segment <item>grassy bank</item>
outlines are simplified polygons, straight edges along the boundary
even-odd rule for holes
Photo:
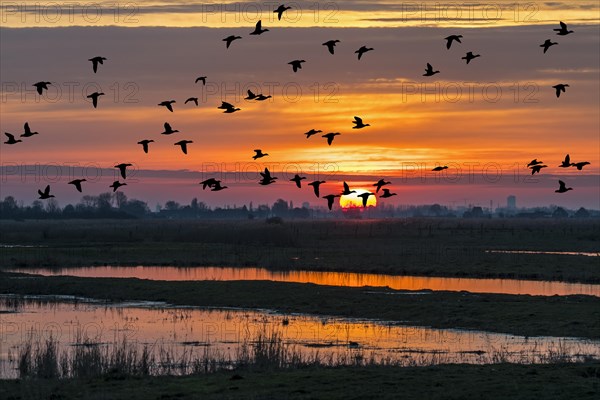
[[[150,378],[146,377],[134,378],[112,375],[97,379],[39,380],[3,381],[0,387],[0,397],[4,399],[39,399],[44,398],[65,399],[190,399],[194,398],[211,399],[307,399],[311,398],[344,399],[474,399],[479,398],[492,399],[597,399],[600,392],[600,363],[553,365],[521,365],[505,364],[478,366],[474,365],[452,365],[406,368],[382,367],[307,368],[281,371],[247,371],[225,372],[198,376]]]
[[[3,247],[0,257],[1,267],[119,265],[231,266],[256,266],[279,270],[301,269],[440,276],[496,277],[598,283],[600,279],[597,257],[557,255],[489,253],[485,250],[528,250],[598,252],[600,239],[600,220],[518,220],[408,219],[372,221],[287,221],[282,224],[268,224],[263,221],[199,221],[191,220],[89,221],[3,221],[0,225],[0,242],[4,245],[35,246],[33,247]]]
[[[463,292],[431,292],[426,295],[410,295],[411,292],[394,291],[384,288],[352,288],[263,281],[233,281],[225,282],[213,281],[173,282],[130,279],[56,277],[36,277],[21,279],[18,274],[0,273],[0,293],[72,295],[117,301],[134,300],[162,301],[177,305],[261,308],[276,309],[285,313],[293,312],[400,321],[408,325],[429,326],[437,328],[464,328],[509,333],[528,336],[570,336],[600,339],[600,299],[589,296],[554,296],[550,297],[483,294],[474,294]]]

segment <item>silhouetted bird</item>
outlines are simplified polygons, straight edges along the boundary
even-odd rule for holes
[[[5,133],[5,134],[7,137],[8,138],[6,142],[3,143],[8,144],[10,145],[15,144],[19,142],[22,142],[22,140],[20,139],[15,140],[15,138],[13,134],[6,132]]]
[[[304,60],[295,60],[287,63],[291,65],[292,65],[293,71],[293,72],[297,72],[297,70],[302,68],[302,65],[300,65],[306,61]]]
[[[132,166],[132,164],[128,163],[120,163],[122,164],[115,165],[114,168],[118,168],[122,177],[125,179],[126,179],[126,168],[130,166]]]
[[[573,165],[571,163],[570,160],[570,156],[571,155],[567,154],[562,162],[558,167],[565,168],[567,168]]]
[[[192,102],[194,102],[197,107],[198,105],[198,98],[196,97],[191,97],[189,98],[183,103],[186,104],[191,101]]]
[[[366,192],[358,195],[357,196],[362,198],[362,201],[363,207],[366,207],[368,199],[371,196],[375,196],[375,194],[374,193]]]
[[[583,161],[585,162],[572,163],[571,165],[575,167],[579,170],[582,170],[585,165],[589,165],[590,163],[591,162]]]
[[[369,51],[375,50],[372,48],[368,48],[365,46],[361,46],[356,52],[355,50],[355,54],[358,54],[358,60],[360,60],[363,54]]]
[[[328,207],[329,210],[332,210],[332,205],[333,207],[334,200],[336,197],[340,197],[340,195],[329,194],[329,195],[324,196],[321,198],[327,199]]]
[[[389,189],[385,188],[383,188],[383,194],[378,197],[383,198],[388,198],[397,195],[396,193],[390,193]]]
[[[481,56],[479,54],[475,54],[475,55],[471,52],[470,51],[465,54],[467,55],[461,58],[462,59],[466,60],[466,64],[469,64],[471,60],[475,59],[476,58]]]
[[[55,196],[50,194],[50,187],[51,186],[47,185],[44,191],[38,190],[38,194],[40,195],[39,199],[47,199],[55,197]]]
[[[531,174],[532,175],[533,175],[540,172],[542,168],[546,168],[548,166],[544,165],[538,164],[530,167],[532,171]]]
[[[437,166],[439,167],[435,167],[435,168],[431,170],[434,171],[441,171],[445,169],[449,169],[448,168],[447,166]]]
[[[556,97],[559,98],[561,94],[561,92],[566,93],[566,87],[569,87],[569,84],[558,84],[553,86],[552,86],[556,91]]]
[[[369,124],[364,124],[362,119],[356,116],[354,116],[354,120],[351,122],[356,125],[352,128],[355,129],[360,129],[371,125]]]
[[[538,161],[537,159],[533,159],[530,163],[527,164],[527,168],[528,167],[536,165],[541,164],[544,162],[542,161]]]
[[[189,140],[182,140],[173,144],[176,145],[180,146],[183,153],[186,154],[187,154],[187,144],[193,143],[193,141]]]
[[[93,70],[95,74],[97,72],[98,64],[103,64],[103,61],[108,59],[107,58],[98,56],[97,56],[87,60],[90,61],[91,61],[93,65]]]
[[[221,186],[220,181],[215,181],[215,182],[212,186],[211,191],[220,191],[225,189],[229,187],[225,186]]]
[[[563,193],[573,189],[569,187],[570,188],[566,188],[566,186],[564,182],[560,180],[559,181],[559,189],[555,190],[556,193]]]
[[[148,153],[148,144],[154,142],[154,140],[149,140],[145,139],[136,143],[142,145],[144,153]]]
[[[231,44],[234,40],[235,40],[243,38],[241,36],[237,36],[231,35],[226,38],[221,40],[226,41],[226,48],[229,48]]]
[[[30,129],[28,122],[27,121],[24,125],[24,133],[19,136],[24,137],[30,137],[34,135],[38,134],[38,132],[32,132]]]
[[[262,153],[262,150],[260,149],[254,149],[256,150],[252,150],[256,153],[252,158],[255,160],[259,158],[261,158],[270,154],[266,153]]]
[[[355,190],[351,190],[350,191],[349,186],[344,180],[343,185],[343,192],[342,190],[341,195],[349,195],[356,192]]]
[[[380,192],[378,191],[385,185],[391,184],[391,182],[387,182],[383,179],[380,179],[379,181],[372,185],[372,186],[376,186],[376,192]]]
[[[176,102],[175,100],[172,100],[168,101],[164,101],[158,104],[159,106],[163,106],[167,108],[170,112],[172,112],[174,111],[172,105],[173,103],[177,103]]]
[[[206,188],[206,187],[210,187],[209,188],[217,184],[220,184],[220,181],[215,179],[216,178],[209,178],[199,183],[202,185],[203,185],[203,190],[207,189]]]
[[[453,42],[454,41],[459,42],[457,43],[462,43],[460,39],[464,36],[461,35],[451,35],[445,38],[446,42],[447,40],[446,45],[447,49],[450,49]]]
[[[295,182],[297,187],[300,188],[301,188],[301,181],[305,179],[306,179],[306,177],[302,177],[297,174],[295,174],[294,178],[293,178],[289,180]]]
[[[31,85],[34,86],[35,86],[39,95],[42,95],[44,89],[47,90],[48,90],[47,84],[48,85],[53,83],[50,82],[41,81]]]
[[[247,90],[248,96],[243,99],[248,100],[253,100],[258,96],[251,91],[252,90]]]
[[[105,94],[102,92],[95,92],[91,94],[86,97],[92,99],[92,103],[94,108],[97,108],[98,100],[99,96],[101,96]]]
[[[544,43],[539,46],[544,48],[543,53],[545,54],[550,47],[554,45],[558,45],[558,43],[556,42],[551,42],[551,40],[550,39],[546,39]]]
[[[113,184],[109,185],[109,187],[113,188],[113,192],[116,192],[119,187],[127,185],[127,183],[121,183],[118,181],[114,181]]]
[[[318,133],[322,133],[322,130],[318,130],[312,129],[311,130],[305,133],[307,139],[313,135],[317,134]]]
[[[339,40],[330,40],[326,42],[321,45],[327,46],[329,52],[333,55],[334,53],[334,49],[336,45],[336,43],[338,43],[341,41]]]
[[[427,68],[424,70],[426,71],[424,75],[423,73],[423,76],[432,76],[440,72],[439,70],[434,71],[433,68],[430,63],[427,63]]]
[[[268,185],[272,183],[274,183],[277,178],[278,177],[272,177],[268,168],[265,168],[264,172],[260,172],[260,174],[262,177],[262,178],[259,182],[259,184],[264,185]]]
[[[203,84],[204,87],[206,84],[206,78],[208,77],[204,76],[200,76],[195,79],[195,83],[198,83],[200,80]]]
[[[222,101],[222,105],[216,108],[225,110],[224,113],[232,113],[241,110],[240,108],[237,108],[231,104],[227,102]]]
[[[335,136],[340,135],[342,135],[338,132],[331,132],[321,136],[328,139],[327,140],[328,145],[331,145],[333,141]]]
[[[173,130],[170,125],[170,124],[166,122],[164,123],[164,127],[165,131],[160,134],[167,135],[168,135],[179,132],[178,130]]]
[[[271,95],[265,96],[263,94],[259,94],[255,99],[257,101],[264,101],[272,97]]]
[[[281,20],[282,14],[287,10],[291,9],[293,7],[287,7],[283,4],[281,4],[278,8],[273,11],[273,12],[278,14],[278,20]]]
[[[255,30],[249,34],[252,35],[260,35],[265,32],[269,31],[269,29],[262,29],[262,23],[260,19],[256,24],[255,26]]]
[[[310,183],[307,185],[313,186],[313,189],[316,197],[319,197],[319,188],[321,184],[325,183],[325,181],[314,181]]]
[[[567,26],[568,25],[561,21],[560,24],[561,28],[559,29],[554,29],[552,30],[557,32],[556,34],[561,36],[565,36],[569,34],[575,32],[571,30],[568,30]]]
[[[74,185],[77,190],[77,191],[82,192],[82,188],[81,183],[86,181],[86,179],[76,179],[69,182],[67,183]]]

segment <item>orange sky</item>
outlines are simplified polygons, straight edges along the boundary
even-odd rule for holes
[[[503,18],[483,21],[463,17],[443,19],[409,16],[420,10],[397,9],[388,4],[349,2],[337,8],[335,25],[309,18],[307,8],[298,20],[269,21],[270,31],[257,38],[247,35],[256,20],[244,11],[259,3],[240,3],[239,20],[207,11],[205,23],[191,7],[177,3],[146,3],[135,12],[140,16],[138,23],[104,28],[101,22],[56,20],[49,30],[46,18],[35,19],[35,10],[19,15],[23,10],[4,9],[1,48],[2,89],[0,130],[20,134],[25,121],[42,134],[13,146],[0,145],[2,165],[41,164],[94,165],[106,169],[119,162],[129,162],[144,170],[241,171],[267,167],[278,170],[397,177],[413,167],[426,171],[441,163],[463,171],[472,167],[483,175],[490,167],[506,174],[528,174],[524,164],[536,157],[549,165],[544,173],[565,177],[600,174],[600,109],[598,7],[596,3],[541,5],[531,20],[509,17],[510,5],[501,2]],[[312,128],[341,133],[330,147],[319,134],[307,139],[302,134]],[[575,162],[585,160],[592,163],[582,171],[557,168],[567,152]],[[55,83],[42,99],[32,92],[31,84],[42,79]],[[242,100],[248,88],[274,97],[262,103]],[[551,31],[558,26],[558,14],[576,32],[563,38]],[[463,42],[446,51],[444,37],[455,32],[464,35]],[[243,109],[235,114],[224,114],[216,108],[223,99]],[[94,75],[87,57],[105,55],[108,59]],[[95,110],[85,96],[96,89],[106,93]],[[443,72],[430,79],[421,75],[427,61]],[[193,140],[186,157],[172,144],[181,139]],[[332,57],[320,43],[333,38],[341,39]],[[235,33],[244,37],[226,50],[221,38]],[[363,44],[376,48],[358,61],[353,51]],[[468,66],[459,58],[467,51],[483,54]],[[560,43],[543,55],[539,46],[548,37]],[[156,105],[166,99],[177,99],[174,114]],[[356,114],[372,126],[355,131],[351,121]],[[159,135],[166,121],[181,132],[169,137]],[[256,165],[251,158],[256,147],[271,154]],[[569,83],[568,91],[557,100],[552,84]],[[297,58],[308,60],[296,75],[287,62]],[[136,141],[153,138],[149,154],[144,154]],[[182,104],[190,96],[200,97],[200,107]],[[209,76],[206,88],[193,82],[199,75]],[[592,190],[587,203],[598,204],[600,194]],[[150,28],[160,18],[165,28]],[[263,11],[263,26],[272,16]]]

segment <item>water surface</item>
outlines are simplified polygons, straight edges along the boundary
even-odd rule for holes
[[[74,299],[46,302],[38,299],[3,296],[0,304],[0,331],[0,377],[16,377],[15,366],[20,347],[31,337],[35,343],[51,337],[59,342],[61,350],[72,351],[75,343],[84,339],[101,346],[108,346],[125,338],[137,346],[149,345],[153,352],[169,351],[173,354],[209,354],[227,359],[236,359],[244,342],[251,347],[260,332],[277,333],[286,345],[302,356],[336,360],[342,363],[352,363],[357,355],[368,359],[418,365],[437,363],[482,363],[497,362],[501,359],[511,362],[547,362],[552,352],[579,359],[585,355],[600,357],[600,341],[571,338],[525,337],[485,332],[403,326],[386,322],[300,315],[282,315],[266,310],[214,309],[171,307],[158,303],[116,303],[84,302]]]
[[[375,287],[388,287],[395,290],[467,291],[474,293],[486,293],[547,296],[560,295],[588,295],[600,297],[600,285],[549,281],[539,281],[508,279],[491,279],[403,276],[346,272],[331,272],[295,270],[291,271],[275,271],[259,268],[217,267],[157,267],[153,266],[119,267],[109,266],[105,267],[89,267],[54,269],[15,269],[11,271],[52,276],[63,275],[92,278],[135,278],[152,280],[175,281],[213,280],[218,281],[247,280],[267,280],[279,282],[311,283],[321,285],[352,287],[370,286]]]

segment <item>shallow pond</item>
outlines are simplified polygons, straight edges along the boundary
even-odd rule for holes
[[[288,356],[305,360],[316,359],[332,365],[371,361],[408,365],[425,365],[443,363],[548,362],[562,356],[574,360],[589,356],[600,357],[600,342],[574,338],[539,337],[531,338],[486,332],[404,326],[380,321],[333,318],[304,315],[282,315],[268,310],[214,309],[172,307],[159,303],[105,303],[69,298],[1,296],[0,301],[0,378],[15,377],[19,352],[28,341],[35,345],[51,338],[57,341],[60,352],[67,354],[83,344],[102,347],[108,351],[124,340],[139,350],[145,346],[164,363],[168,360],[215,359],[233,363],[257,346],[259,338],[278,338]]]
[[[57,269],[13,269],[12,271],[50,276],[63,275],[94,278],[104,277],[117,278],[134,278],[154,280],[177,281],[211,280],[220,281],[243,280],[267,280],[281,282],[310,283],[321,285],[356,287],[370,286],[375,287],[388,287],[395,290],[467,291],[474,293],[485,293],[550,296],[557,295],[575,295],[579,294],[600,297],[600,285],[549,281],[539,281],[507,279],[454,278],[436,277],[403,276],[341,272],[301,271],[303,270],[283,271],[275,271],[261,268],[213,267],[154,267],[148,266],[126,267],[108,267],[88,267]]]

